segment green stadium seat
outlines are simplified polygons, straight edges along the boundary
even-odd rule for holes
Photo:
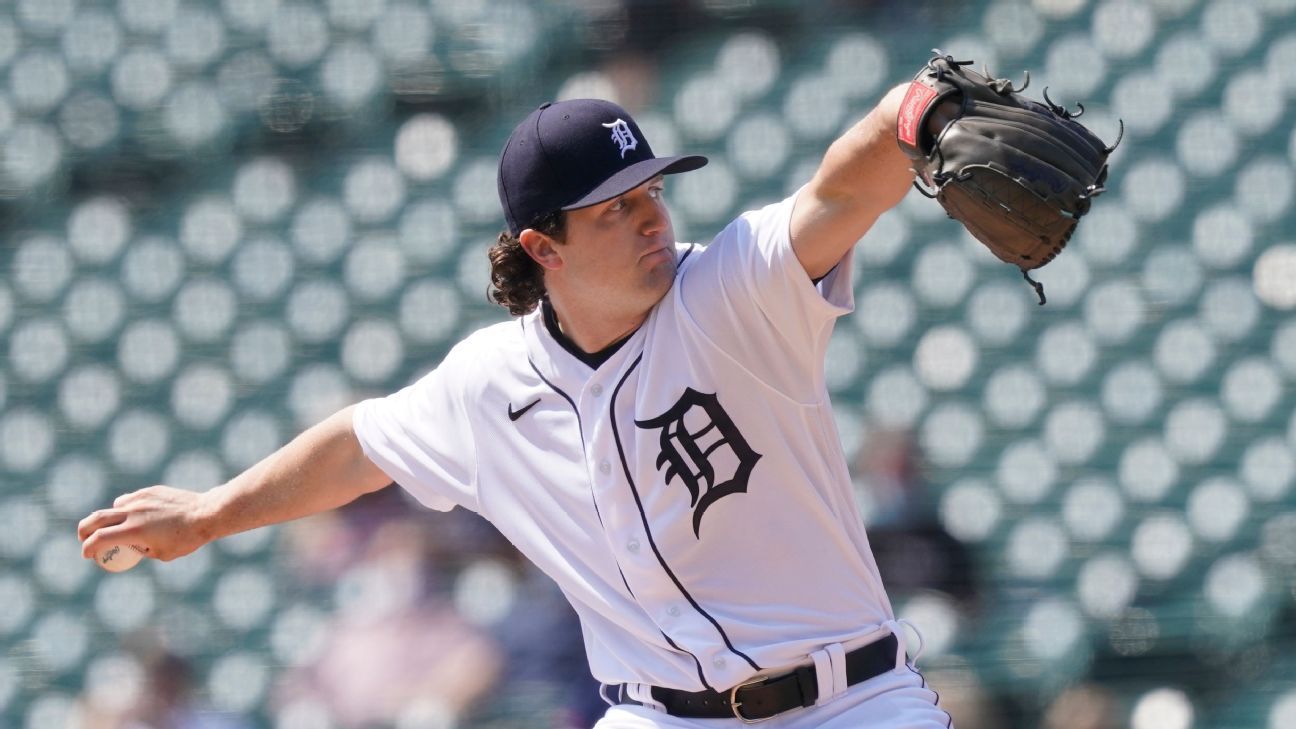
[[[226,466],[232,473],[238,473],[250,467],[279,447],[286,438],[279,415],[260,408],[248,407],[233,415],[226,423],[220,436],[221,456]]]
[[[46,691],[33,696],[25,707],[24,726],[34,729],[53,729],[75,725],[78,720],[78,712],[75,698],[62,691]]]
[[[1169,452],[1179,463],[1189,465],[1201,465],[1211,460],[1218,452],[1227,434],[1227,419],[1215,399],[1203,397],[1193,397],[1182,400],[1170,408],[1166,415],[1164,429],[1164,439]]]
[[[153,577],[167,602],[183,600],[186,593],[193,592],[201,586],[207,584],[213,579],[214,549],[202,549],[182,559],[169,562],[151,562]]]
[[[1098,357],[1097,346],[1087,329],[1079,321],[1061,321],[1044,330],[1038,338],[1035,354],[1035,363],[1047,381],[1058,386],[1074,386],[1090,376],[1094,370]]]
[[[1004,557],[1004,575],[1008,580],[1034,582],[1048,582],[1055,578],[1063,567],[1070,553],[1070,543],[1066,531],[1058,521],[1050,516],[1027,516],[1010,527],[1006,539]]]
[[[1225,57],[1236,57],[1247,53],[1259,40],[1263,32],[1264,19],[1255,5],[1235,0],[1206,0],[1200,20],[1202,34],[1209,45]]]
[[[873,347],[889,347],[907,340],[907,336],[917,320],[917,304],[909,288],[899,283],[882,282],[867,287],[856,302],[860,313],[856,320],[856,324],[864,336],[867,344]]]
[[[941,468],[960,468],[966,466],[974,457],[985,440],[985,419],[981,413],[970,405],[958,401],[935,406],[924,419],[919,435],[919,444],[930,463]]]
[[[1167,322],[1158,334],[1153,349],[1153,359],[1160,375],[1175,384],[1191,384],[1199,381],[1211,368],[1217,356],[1217,347],[1209,332],[1194,317]]]
[[[913,266],[910,283],[922,304],[932,308],[947,308],[962,302],[971,288],[975,278],[975,269],[972,262],[962,248],[953,242],[939,241],[925,245],[919,250]]]
[[[1290,210],[1293,196],[1293,187],[1296,186],[1290,161],[1280,156],[1263,156],[1253,161],[1238,173],[1234,190],[1234,203],[1252,220],[1259,223],[1272,223],[1282,218]]]
[[[1166,581],[1177,577],[1190,565],[1194,546],[1194,539],[1189,528],[1178,514],[1169,511],[1152,514],[1144,518],[1135,526],[1131,535],[1130,554],[1140,573],[1151,581]]]
[[[1116,60],[1121,60],[1136,57],[1144,51],[1155,36],[1156,22],[1153,9],[1147,4],[1121,0],[1100,3],[1094,8],[1090,34],[1105,57]]]
[[[289,247],[277,237],[262,234],[252,236],[239,247],[230,260],[229,272],[240,301],[253,305],[266,305],[272,303],[283,295],[294,277],[294,258]]]
[[[1057,485],[1060,469],[1057,460],[1044,443],[1036,438],[1028,436],[1004,444],[999,453],[995,475],[996,484],[1006,499],[1017,504],[1030,505],[1038,504],[1047,498]]]
[[[1128,510],[1126,500],[1109,479],[1092,477],[1077,480],[1068,486],[1061,500],[1060,514],[1073,540],[1082,543],[1101,544],[1114,537],[1117,530],[1124,521]]]
[[[198,274],[187,279],[180,287],[174,297],[170,321],[174,322],[188,340],[204,343],[220,341],[226,337],[238,314],[238,296],[233,287],[222,278],[211,275]],[[148,364],[141,353],[139,363],[131,367],[147,373],[150,380],[169,374],[175,365]],[[172,331],[169,322],[153,322],[150,341],[160,340],[164,332]]]
[[[197,431],[207,431],[221,423],[232,407],[235,393],[233,378],[225,368],[209,363],[197,363],[184,367],[174,378],[171,389],[171,416],[180,424]]]
[[[909,651],[911,656],[916,654],[920,643],[922,651],[919,661],[925,666],[949,654],[958,638],[962,621],[958,604],[945,593],[930,591],[913,596],[897,607],[896,612],[898,618],[922,626],[921,641],[916,640],[911,633],[905,637],[910,646]]]
[[[1130,163],[1118,186],[1123,201],[1131,214],[1139,221],[1150,224],[1160,223],[1178,211],[1183,203],[1186,185],[1184,173],[1177,161],[1161,157],[1153,156]]]
[[[1191,249],[1183,244],[1163,244],[1152,248],[1144,260],[1140,278],[1141,288],[1145,291],[1149,307],[1161,312],[1188,305],[1199,291],[1203,283],[1204,277],[1201,264]]]
[[[1152,364],[1141,358],[1109,365],[1104,375],[1101,390],[1101,401],[1107,418],[1117,425],[1143,425],[1160,409],[1165,393],[1162,378]]]
[[[229,357],[233,372],[241,382],[257,385],[264,385],[280,377],[288,367],[292,354],[292,336],[282,322],[269,319],[259,319],[242,324],[232,335],[229,344]]]
[[[204,687],[216,709],[239,714],[249,713],[257,709],[262,703],[268,690],[272,675],[271,667],[260,654],[247,651],[238,651],[221,656],[213,662]]]
[[[1198,309],[1198,318],[1212,336],[1225,342],[1236,342],[1251,334],[1260,317],[1260,306],[1248,280],[1239,276],[1235,277],[1219,277],[1208,285],[1203,292]]]
[[[883,369],[872,376],[868,384],[865,400],[868,415],[872,421],[882,427],[896,429],[910,429],[928,405],[929,397],[927,389],[922,385],[909,366],[898,364]]]
[[[75,280],[66,291],[64,299],[64,322],[68,333],[78,342],[101,342],[116,334],[126,316],[126,297],[116,282],[96,275],[87,275]]]
[[[1245,526],[1251,509],[1250,501],[1240,485],[1231,479],[1218,477],[1206,480],[1194,486],[1188,496],[1185,514],[1194,532],[1200,539],[1216,543],[1230,543],[1237,539],[1239,530]]]
[[[152,623],[158,602],[154,582],[144,570],[120,574],[109,580],[101,580],[95,588],[92,602],[93,614],[99,625],[118,636],[125,636]]]
[[[223,572],[217,579],[213,592],[212,606],[214,614],[223,625],[240,632],[264,626],[270,618],[275,607],[275,582],[262,568],[254,566],[237,566]]]
[[[735,91],[739,100],[744,104],[760,99],[778,82],[783,69],[779,47],[773,38],[759,30],[733,33],[722,41],[715,54],[714,71],[724,84]],[[872,59],[867,50],[854,48],[844,39],[834,49],[841,68],[850,72],[841,74],[842,78],[849,77],[854,84],[865,84],[874,69],[865,64]]]
[[[1107,268],[1117,268],[1126,262],[1132,254],[1139,240],[1139,224],[1126,206],[1113,196],[1102,200],[1103,205],[1097,205],[1084,219],[1085,225],[1078,226],[1073,245],[1091,265]]]
[[[80,519],[103,502],[108,488],[108,474],[103,462],[98,457],[79,452],[71,452],[59,456],[50,467],[45,485],[45,491],[51,513],[58,519]]]
[[[1191,698],[1180,688],[1160,687],[1145,692],[1134,700],[1130,711],[1129,722],[1130,729],[1186,729],[1193,726],[1197,711]]]
[[[293,375],[286,400],[286,406],[292,414],[295,425],[300,431],[314,425],[352,402],[353,398],[350,382],[343,371],[335,365],[321,362],[306,366]]]
[[[1085,614],[1095,620],[1107,620],[1119,617],[1131,606],[1137,597],[1141,581],[1138,572],[1128,556],[1118,551],[1112,550],[1088,558],[1078,570],[1075,587],[1076,598]]]
[[[1284,385],[1279,373],[1268,357],[1253,356],[1235,360],[1225,372],[1221,386],[1220,400],[1226,411],[1234,421],[1242,423],[1257,423],[1267,420],[1282,399]]]
[[[1049,86],[1053,98],[1060,103],[1071,99],[1080,100],[1091,97],[1107,79],[1108,65],[1102,52],[1087,33],[1080,32],[1066,35],[1051,41],[1048,46],[1043,75]]]
[[[1004,508],[1001,497],[993,485],[982,479],[962,478],[944,489],[940,498],[939,513],[941,523],[952,536],[966,543],[979,543],[994,537],[1002,522]]]
[[[1239,464],[1238,473],[1253,500],[1264,503],[1282,502],[1289,495],[1293,481],[1296,476],[1296,456],[1279,436],[1267,436],[1256,439],[1247,445]]]

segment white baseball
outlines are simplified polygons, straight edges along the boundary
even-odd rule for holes
[[[104,552],[96,556],[96,563],[102,568],[110,572],[122,572],[130,569],[139,563],[145,554],[145,550],[132,545],[114,545]]]

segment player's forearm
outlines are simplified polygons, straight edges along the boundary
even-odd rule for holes
[[[83,555],[98,560],[102,554],[114,554],[113,548],[133,547],[137,552],[165,561],[183,557],[215,539],[262,526],[287,521],[339,507],[366,493],[386,486],[391,480],[364,455],[352,429],[350,407],[317,425],[228,483],[202,493],[159,484],[117,496],[111,507],[93,512],[77,524]]]
[[[352,407],[347,407],[309,429],[277,451],[225,484],[207,492],[200,528],[208,541],[262,526],[288,521],[343,506],[362,495],[389,485],[390,479],[365,456],[352,428]]]
[[[906,192],[913,179],[912,164],[899,148],[896,138],[896,118],[908,83],[891,89],[871,111],[830,146],[813,183],[817,194],[826,199],[860,203],[883,199],[894,205]]]
[[[902,200],[913,179],[910,161],[899,148],[896,137],[896,116],[906,87],[902,86],[890,91],[875,108],[831,145],[814,177],[798,200],[792,219],[792,241],[798,258],[810,276],[815,279],[831,270],[882,214]]]

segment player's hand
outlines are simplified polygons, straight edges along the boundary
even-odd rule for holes
[[[939,104],[932,112],[928,120],[926,128],[932,139],[939,137],[949,123],[960,117],[962,111],[961,102],[953,99],[947,99]]]
[[[79,523],[78,536],[82,543],[82,555],[89,559],[115,545],[133,545],[152,558],[168,561],[187,555],[205,544],[209,539],[203,526],[209,499],[208,493],[199,493],[162,485],[157,485],[119,496],[111,508],[94,511]]]

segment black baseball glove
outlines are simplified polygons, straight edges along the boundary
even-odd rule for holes
[[[896,127],[900,147],[914,162],[914,169],[926,186],[914,182],[920,191],[938,200],[950,216],[960,222],[999,258],[1020,268],[1044,304],[1043,287],[1029,277],[1029,271],[1045,265],[1062,251],[1094,197],[1103,192],[1108,173],[1107,159],[1120,140],[1109,147],[1075,119],[1083,112],[1083,105],[1074,113],[1052,102],[1045,91],[1043,104],[1021,95],[1030,77],[1017,89],[1006,79],[995,79],[968,69],[972,61],[959,61],[939,51],[916,76],[902,102]],[[942,128],[941,117],[951,117]]]

